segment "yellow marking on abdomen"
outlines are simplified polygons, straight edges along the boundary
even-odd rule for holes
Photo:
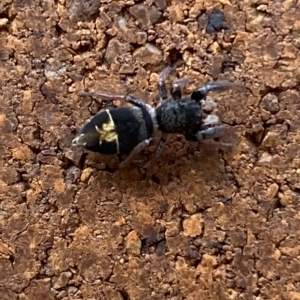
[[[117,150],[119,153],[119,148],[118,133],[117,133],[115,124],[109,110],[106,110],[107,113],[109,117],[109,121],[107,123],[103,123],[102,126],[102,128],[99,128],[96,124],[95,127],[97,131],[100,135],[99,144],[101,145],[103,141],[110,142],[116,142],[117,146]]]

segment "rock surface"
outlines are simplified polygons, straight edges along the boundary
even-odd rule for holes
[[[166,299],[244,300],[265,299],[279,300],[300,299],[299,275],[300,271],[300,147],[300,90],[300,8],[299,1],[179,1],[85,0],[34,1],[6,1],[0,2],[0,169],[0,299],[109,299],[113,300]],[[116,170],[118,159],[84,152],[71,147],[71,141],[84,122],[98,111],[113,104],[81,97],[78,93],[86,88],[115,93],[130,93],[154,105],[157,101],[156,79],[164,67],[176,63],[177,69],[167,82],[186,75],[190,80],[186,93],[210,80],[228,80],[243,83],[247,89],[209,95],[218,103],[217,114],[228,129],[222,141],[233,143],[232,148],[205,143],[191,147],[182,136],[171,136],[150,177],[146,178],[146,166],[154,150],[152,145],[137,157],[128,170]]]

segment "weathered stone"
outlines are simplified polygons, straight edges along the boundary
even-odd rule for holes
[[[279,137],[277,133],[275,132],[270,132],[272,131],[268,132],[267,133],[264,138],[261,144],[262,147],[265,148],[271,148],[276,147],[276,146],[279,142]]]
[[[9,20],[6,18],[0,18],[0,28],[5,27],[7,24]]]
[[[141,241],[138,236],[136,232],[137,231],[132,231],[125,237],[125,241],[126,245],[125,245],[127,252],[129,255],[133,255],[135,256],[140,254],[141,248]]]
[[[183,223],[183,227],[184,233],[186,236],[195,237],[201,235],[203,227],[203,223],[202,216],[201,214],[197,214],[193,215],[189,218],[184,220]]]
[[[93,173],[93,169],[91,168],[86,168],[82,171],[80,179],[83,182],[87,182],[92,174]]]
[[[160,62],[161,62],[163,58],[163,54],[162,51],[155,46],[149,43],[146,44],[146,45],[139,48],[134,51],[133,56],[136,60],[138,60],[144,65],[156,65]]]
[[[275,183],[272,184],[267,188],[266,195],[267,198],[270,199],[270,200],[275,198],[278,192],[279,188],[279,186]]]
[[[58,278],[54,278],[53,281],[53,286],[56,290],[57,289],[64,287],[68,284],[69,281],[72,276],[72,273],[70,272],[62,272],[59,276]]]

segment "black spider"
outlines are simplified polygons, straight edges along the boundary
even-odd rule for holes
[[[216,105],[213,101],[206,100],[207,94],[211,91],[225,91],[231,88],[239,87],[242,85],[226,81],[219,81],[208,83],[194,90],[188,98],[182,98],[181,90],[188,82],[188,78],[181,78],[172,84],[171,93],[171,97],[169,98],[165,82],[166,78],[173,69],[170,67],[166,67],[159,76],[158,83],[160,102],[157,107],[153,107],[145,103],[141,100],[127,95],[115,95],[99,91],[91,92],[82,92],[82,95],[95,97],[99,97],[104,100],[122,100],[131,103],[133,106],[107,109],[99,113],[86,123],[77,137],[72,141],[72,145],[81,146],[88,150],[105,154],[129,154],[128,158],[121,163],[120,167],[126,166],[132,158],[150,144],[154,133],[158,130],[162,132],[162,137],[156,151],[156,157],[160,154],[165,143],[166,139],[168,133],[176,133],[185,135],[186,139],[192,141],[199,141],[221,137],[225,129],[224,125],[219,125],[219,118],[215,115],[211,113]]]

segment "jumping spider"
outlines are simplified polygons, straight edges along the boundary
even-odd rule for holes
[[[83,92],[80,94],[94,97],[98,97],[104,100],[121,100],[132,104],[132,106],[107,109],[99,113],[86,123],[77,137],[72,141],[72,145],[81,146],[88,150],[105,154],[128,154],[128,158],[119,165],[123,168],[134,156],[142,151],[145,147],[149,145],[155,132],[161,130],[162,136],[156,150],[156,157],[158,157],[165,145],[167,134],[172,133],[183,134],[188,141],[199,141],[221,137],[225,129],[224,125],[219,125],[219,118],[215,115],[211,113],[216,105],[213,101],[206,100],[207,94],[211,91],[222,91],[241,86],[238,84],[225,81],[219,81],[208,83],[196,89],[191,93],[190,97],[182,98],[181,90],[188,82],[188,78],[182,78],[174,82],[171,89],[171,98],[169,98],[165,82],[166,79],[173,69],[167,66],[161,73],[158,80],[158,86],[160,101],[157,107],[153,107],[134,97],[127,95],[115,95],[99,91],[91,92]]]

